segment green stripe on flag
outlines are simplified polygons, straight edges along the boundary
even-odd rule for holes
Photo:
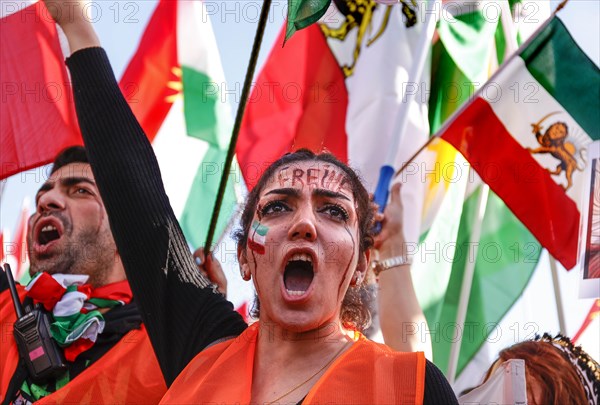
[[[438,32],[446,50],[458,67],[468,79],[481,85],[487,80],[487,68],[489,61],[490,45],[495,34],[497,25],[497,21],[490,21],[479,11],[473,12],[455,16],[455,20],[441,21],[438,27]]]
[[[266,236],[267,233],[269,228],[263,225],[259,222],[258,221],[254,221],[252,225],[252,230],[261,236]]]
[[[487,21],[480,11],[454,16],[454,20],[441,20],[438,25],[438,31],[440,39],[433,47],[432,62],[433,67],[431,85],[432,89],[429,104],[429,117],[431,133],[435,133],[453,112],[473,95],[475,87],[479,87],[487,80],[490,44],[495,34],[497,22]]]
[[[600,139],[600,85],[600,75],[597,67],[578,46],[560,20],[555,17],[520,55],[532,76],[559,102],[580,125],[592,139],[596,140]],[[590,102],[581,103],[581,95],[591,92],[595,97],[589,97]]]
[[[201,246],[205,243],[212,213],[215,203],[223,166],[227,152],[214,146],[210,145],[202,162],[199,166],[191,188],[182,214],[179,219],[180,225],[188,242],[195,247]],[[237,175],[230,174],[227,184],[215,233],[217,237],[223,233],[235,208],[237,201],[234,185],[234,177],[241,175],[234,161],[234,170]]]
[[[105,321],[102,315],[99,311],[95,310],[87,313],[86,314],[78,313],[68,316],[55,316],[54,319],[50,326],[50,330],[53,337],[60,345],[65,346],[70,344],[81,337],[86,331],[90,324]]]
[[[220,99],[222,95],[220,86],[225,83],[217,83],[204,73],[189,67],[181,66],[182,74],[184,105],[184,112],[187,130],[188,135],[205,141],[222,149],[226,149],[229,144],[231,125],[231,118],[223,100]]]
[[[478,245],[475,270],[464,329],[458,331],[462,340],[457,371],[457,376],[479,350],[487,338],[501,332],[494,329],[522,293],[532,275],[541,253],[541,248],[535,239],[505,206],[503,202],[494,194],[490,193],[484,218],[482,224],[481,236]],[[471,237],[478,196],[481,191],[480,188],[465,201],[457,242],[457,250],[447,291],[442,301],[436,306],[424,309],[427,319],[439,319],[439,323],[429,325],[431,329],[436,329],[436,334],[432,335],[435,363],[443,370],[447,370],[451,344],[456,336],[452,327],[455,323],[463,276],[467,260],[472,260],[471,253],[474,247],[469,245],[469,237]]]

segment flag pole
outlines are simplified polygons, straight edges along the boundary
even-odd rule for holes
[[[474,223],[468,247],[474,246],[473,254],[468,256],[473,258],[467,261],[463,275],[456,318],[456,326],[458,333],[462,334],[466,318],[476,263],[477,259],[478,245],[480,240],[482,225],[487,205],[490,190],[488,184],[482,184],[477,203],[478,210],[474,216]],[[505,37],[507,41],[507,55],[517,55],[517,35],[512,22],[512,14],[507,0],[500,0],[499,3],[502,12],[501,17],[501,21]],[[455,382],[462,339],[453,340],[450,351],[447,376],[451,385]],[[469,170],[474,170],[471,166]]]
[[[244,114],[258,58],[272,0],[264,0],[253,44],[240,101],[237,111],[231,138],[228,149],[213,211],[204,247],[204,251],[208,254],[211,250],[211,246],[220,212],[225,192],[230,169],[233,159],[242,121]]]
[[[400,108],[396,117],[392,133],[392,141],[385,162],[381,167],[378,182],[374,194],[374,201],[379,207],[379,212],[383,212],[387,203],[391,181],[394,176],[394,161],[407,126],[411,105],[416,95],[416,91],[407,95],[407,90],[408,86],[404,86],[402,93],[401,103],[403,104]],[[426,17],[424,25],[424,30],[417,45],[418,53],[412,65],[408,74],[408,83],[418,84],[420,80],[433,36],[437,22],[441,12],[441,0],[429,0],[428,4]],[[377,223],[374,228],[378,231],[381,231],[381,223]],[[432,10],[429,6],[434,6]],[[414,159],[415,155],[410,159]],[[422,147],[419,152],[424,148]]]
[[[556,260],[553,256],[549,254],[549,259],[554,291],[556,306],[559,324],[559,332],[564,335],[567,333],[566,326],[564,310],[562,302],[562,296],[561,292]]]
[[[483,219],[486,211],[489,192],[489,186],[482,184],[480,192],[477,202],[478,209],[476,213],[470,240],[468,246],[474,246],[473,253],[468,255],[472,260],[467,259],[467,261],[463,275],[460,293],[455,326],[458,332],[462,334],[465,322],[475,268],[478,249],[478,243],[480,239]],[[451,346],[448,366],[447,377],[450,384],[454,384],[458,365],[458,361],[462,339],[456,339]],[[470,166],[469,170],[473,170]]]

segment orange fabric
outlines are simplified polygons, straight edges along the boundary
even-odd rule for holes
[[[423,353],[398,353],[383,345],[372,342],[360,335],[357,341],[343,354],[337,359],[313,387],[302,403],[306,405],[328,403],[349,404],[422,404],[424,392],[425,360]],[[211,347],[198,354],[182,372],[171,386],[161,403],[191,404],[200,402],[205,403],[249,403],[251,398],[251,389],[254,358],[259,324],[254,324],[238,337]]]
[[[64,387],[52,394],[36,402],[36,404],[61,404],[66,403],[89,404],[146,404],[157,403],[166,391],[166,386],[147,334],[146,330],[143,325],[139,330],[134,329],[124,336],[113,348]],[[0,347],[0,364],[2,368],[0,375],[0,398],[4,395],[16,368],[18,360],[18,354],[12,334],[15,317],[9,292],[5,291],[0,296],[0,321],[2,325],[2,343]],[[25,295],[22,286],[19,290],[21,297]]]
[[[9,289],[0,294],[0,323],[1,327],[0,348],[0,400],[4,400],[4,396],[17,366],[19,357],[16,345],[13,336],[13,325],[16,320],[16,316]],[[26,292],[22,286],[17,285],[17,291],[21,300],[24,298]]]

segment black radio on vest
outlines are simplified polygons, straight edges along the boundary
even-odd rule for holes
[[[49,315],[39,304],[32,310],[24,311],[18,295],[10,266],[5,263],[4,268],[7,278],[17,318],[13,332],[21,359],[25,364],[31,379],[38,384],[50,378],[63,374],[67,369],[62,352],[51,335]]]

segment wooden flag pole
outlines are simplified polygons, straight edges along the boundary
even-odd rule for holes
[[[228,149],[214,207],[204,248],[204,251],[207,255],[211,250],[211,246],[218,220],[225,192],[230,169],[233,159],[242,121],[244,114],[261,46],[272,0],[264,0],[256,32],[248,66],[242,91],[241,98],[237,111],[231,138]]]

